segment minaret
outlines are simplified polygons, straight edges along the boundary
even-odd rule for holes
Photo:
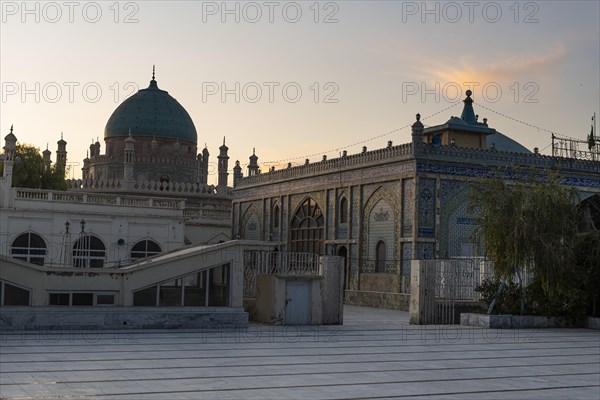
[[[0,180],[0,206],[8,206],[9,203],[12,184],[12,178],[14,162],[15,161],[16,145],[17,140],[13,132],[13,126],[11,125],[10,133],[5,138],[3,169],[3,176]]]
[[[86,153],[86,157],[83,161],[82,175],[82,179],[85,180],[89,179],[90,161],[90,159],[88,153]]]
[[[248,174],[249,176],[253,176],[258,175],[259,171],[258,164],[257,162],[258,158],[255,154],[255,148],[253,148],[253,153],[249,158],[250,161],[248,167]]]
[[[91,156],[93,159],[95,156],[95,145],[92,139],[92,143],[89,148],[89,155],[87,156]]]
[[[61,138],[57,143],[57,150],[56,155],[57,159],[56,160],[56,164],[60,166],[64,169],[66,167],[67,155],[66,146],[67,142],[63,139],[63,135],[61,132]]]
[[[220,152],[218,159],[218,182],[217,191],[222,190],[227,188],[228,174],[228,161],[229,157],[227,154],[228,148],[225,144],[225,137],[223,140],[223,145],[219,148]]]
[[[52,163],[51,158],[51,151],[49,151],[48,147],[48,143],[47,145],[47,149],[42,152],[44,165],[45,165],[45,170],[48,171],[50,170],[51,164]]]
[[[135,141],[132,137],[130,129],[128,138],[125,139],[124,164],[124,181],[126,189],[132,189],[128,186],[133,184],[134,180],[134,171],[135,151],[134,147]]]
[[[10,133],[5,137],[4,156],[4,168],[3,177],[12,179],[12,173],[15,159],[16,145],[17,139],[13,132],[13,127],[11,124]]]
[[[413,154],[417,153],[417,149],[420,149],[423,145],[423,135],[424,125],[420,121],[421,116],[418,112],[416,115],[416,122],[412,126],[412,136]]]
[[[210,154],[205,143],[205,147],[202,151],[202,155],[198,155],[199,163],[199,183],[202,184],[206,185],[208,181],[208,166],[209,158]]]
[[[233,186],[236,187],[239,181],[243,176],[242,173],[242,169],[240,165],[240,161],[238,160],[237,160],[233,169]]]
[[[97,140],[94,145],[94,152],[93,157],[99,157],[100,155],[100,144],[98,140]]]

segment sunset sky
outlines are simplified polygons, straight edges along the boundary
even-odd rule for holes
[[[137,88],[147,88],[155,64],[158,87],[167,91],[189,111],[198,132],[199,149],[207,144],[214,163],[224,136],[230,149],[230,169],[237,158],[245,165],[254,147],[263,167],[302,164],[305,158],[319,161],[324,153],[333,158],[346,149],[350,153],[383,147],[389,139],[396,144],[408,142],[415,113],[421,113],[425,125],[437,125],[461,113],[465,89],[473,89],[474,109],[492,127],[532,149],[536,146],[549,154],[550,132],[582,139],[589,133],[592,113],[600,114],[600,9],[598,1],[472,2],[339,1],[335,2],[237,2],[165,1],[45,3],[3,1],[0,34],[0,79],[2,87],[0,130],[3,139],[13,123],[18,141],[54,151],[63,132],[75,177],[81,177],[81,163],[92,140],[103,137],[105,124],[116,107]],[[230,90],[222,99],[222,88]]]

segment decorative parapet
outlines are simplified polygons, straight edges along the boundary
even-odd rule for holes
[[[153,193],[164,195],[172,194],[185,196],[196,195],[214,195],[218,193],[214,185],[207,185],[195,183],[183,182],[164,182],[149,180],[141,181],[137,181],[132,185],[130,190],[126,188],[124,180],[120,179],[104,179],[100,180],[92,179],[75,179],[71,180],[67,180],[68,191],[81,191],[86,190],[95,191],[99,190],[104,191],[118,191],[137,192],[146,194]],[[220,195],[231,196],[231,189],[219,192]]]
[[[238,182],[237,188],[252,186],[258,184],[268,183],[285,180],[296,179],[321,174],[336,172],[342,170],[355,169],[362,166],[388,162],[394,160],[407,160],[413,157],[411,143],[388,147],[371,151],[366,151],[362,153],[344,156],[337,158],[274,171],[241,178]]]
[[[130,196],[125,196],[110,194],[61,192],[55,191],[33,189],[15,188],[13,191],[15,200],[41,201],[48,202],[76,203],[81,204],[110,205],[136,207],[148,207],[166,209],[183,209],[185,206],[185,200],[180,200],[161,198],[157,198]]]
[[[506,152],[494,150],[469,148],[464,148],[451,145],[426,145],[417,156],[419,158],[426,158],[430,160],[467,163],[483,165],[508,166],[521,165],[544,169],[558,169],[584,173],[600,173],[600,162],[598,161],[561,157],[531,153],[530,154],[524,153]]]
[[[195,220],[210,220],[225,221],[229,222],[231,219],[231,209],[221,209],[199,208],[188,208],[184,210],[184,217],[186,221]]]
[[[264,173],[257,175],[241,178],[238,182],[236,189],[319,175],[386,163],[413,159],[451,163],[474,164],[481,167],[508,166],[528,166],[541,169],[557,169],[584,174],[600,174],[600,161],[551,156],[537,153],[526,153],[506,152],[489,149],[463,148],[452,145],[437,145],[425,144],[415,147],[413,153],[413,145],[409,143],[342,157]]]
[[[134,164],[150,164],[171,165],[195,168],[197,164],[197,160],[193,157],[188,158],[184,158],[179,155],[172,156],[164,155],[135,154]],[[90,160],[93,165],[100,164],[122,164],[124,161],[124,156],[121,154],[111,156],[101,155],[90,158]]]

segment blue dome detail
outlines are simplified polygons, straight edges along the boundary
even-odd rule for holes
[[[130,130],[133,137],[147,137],[170,138],[197,143],[197,132],[191,117],[182,105],[165,91],[158,88],[156,81],[152,79],[148,88],[140,90],[120,104],[110,117],[106,125],[104,138],[117,137],[128,137]]]

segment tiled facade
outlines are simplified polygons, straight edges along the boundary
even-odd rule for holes
[[[433,144],[431,137],[437,134],[434,128],[424,129],[418,117],[413,127],[413,143],[404,144],[360,153],[246,177],[239,176],[234,189],[232,237],[248,238],[250,220],[246,215],[251,208],[258,214],[257,218],[265,218],[260,237],[270,241],[282,251],[289,250],[290,237],[289,222],[305,199],[312,198],[324,215],[324,251],[328,254],[346,253],[346,300],[360,304],[379,304],[383,307],[404,308],[405,300],[390,306],[399,293],[408,293],[411,260],[483,255],[483,246],[471,237],[476,223],[475,212],[469,208],[469,189],[481,179],[493,176],[500,168],[505,168],[505,179],[514,179],[514,167],[539,169],[542,175],[548,170],[560,170],[565,184],[573,186],[585,197],[600,192],[600,161],[569,160],[533,153],[513,153],[495,149],[461,147],[461,143]],[[273,229],[265,210],[257,205],[279,201],[283,208],[279,226]],[[478,135],[483,137],[496,131],[474,119]],[[341,198],[348,203],[347,222],[339,222]],[[385,257],[385,269],[376,264]],[[471,107],[466,98],[465,109]]]

